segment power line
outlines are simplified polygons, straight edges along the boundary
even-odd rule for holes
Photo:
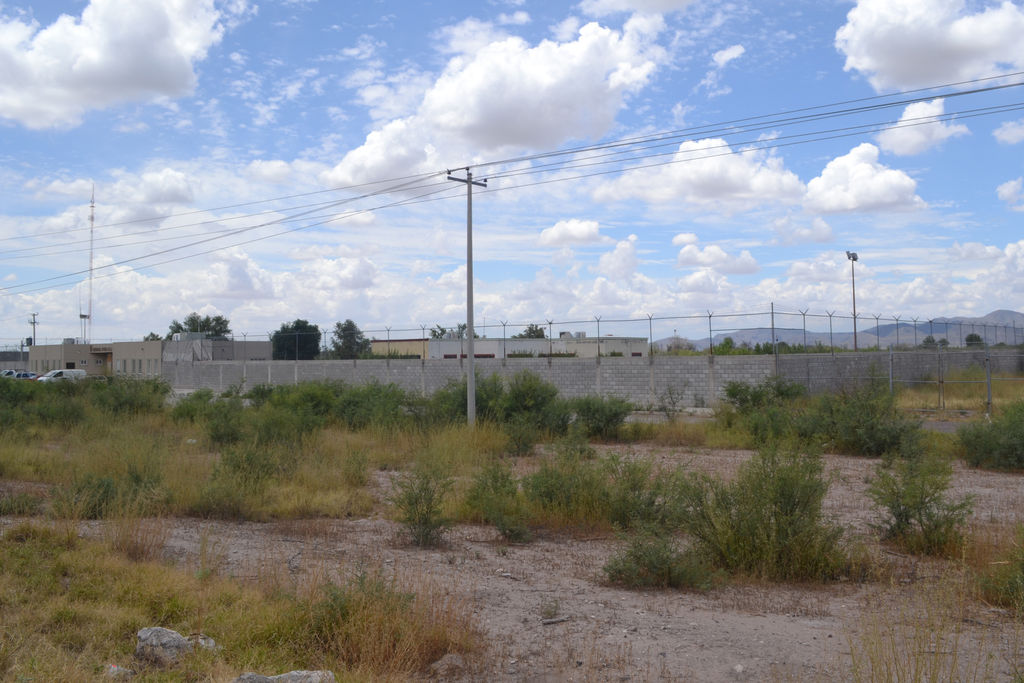
[[[678,150],[646,154],[642,152],[675,145],[681,140],[714,133],[734,135],[863,113],[934,99],[941,95],[890,100],[891,96],[877,96],[785,111],[777,114],[755,116],[699,127],[615,140],[595,145],[558,150],[472,165],[474,169],[579,155],[586,152],[618,151],[586,156],[567,162],[544,164],[492,174],[490,178],[508,178],[539,173],[549,169],[570,170],[613,163],[621,165],[613,169],[556,178],[548,178],[507,188],[491,188],[488,192],[562,182],[629,170],[744,153],[752,149],[733,150],[730,145],[713,146],[702,150],[728,149],[724,152],[623,168],[622,164],[676,154]],[[378,180],[351,186],[357,188],[407,181],[354,197],[293,207],[308,209],[292,215],[248,226],[198,235],[192,234],[111,245],[107,248],[118,248],[201,236],[198,240],[102,266],[103,270],[110,269],[242,234],[258,229],[290,222],[323,218],[311,215],[316,211],[390,193],[416,190],[432,186],[420,184],[444,171],[414,174],[394,179]],[[858,135],[874,130],[931,124],[942,121],[1020,110],[1024,103],[1009,104],[950,113],[913,120],[879,122],[775,137],[768,144],[760,140],[732,144],[752,145],[757,149],[769,149]],[[130,270],[183,260],[305,229],[385,208],[442,199],[447,197],[418,198],[443,193],[439,191],[426,193],[411,201],[403,200],[360,210],[331,219],[306,224],[295,228],[194,253],[189,255],[139,266],[132,266]],[[340,191],[344,187],[297,194],[169,215],[163,218],[178,217]],[[10,296],[16,289],[25,293],[48,288],[25,289],[40,284],[69,279],[88,271],[78,271],[0,289],[0,296]],[[168,231],[209,224],[256,217],[279,212],[269,210],[254,214],[216,219],[159,229]],[[940,97],[956,97],[995,91],[1024,85],[1019,82],[984,87],[944,94]],[[920,89],[912,92],[928,92],[965,84],[978,83],[1020,75],[1024,72],[1007,74]],[[111,227],[149,222],[160,218],[151,218],[107,224],[101,227]],[[871,105],[836,109],[840,105],[884,100]],[[47,234],[69,234],[74,230]],[[608,157],[618,157],[602,161],[592,160]],[[123,236],[102,238],[109,241]],[[33,248],[14,250],[22,253]],[[818,111],[814,115],[800,113]],[[145,233],[129,233],[129,237]]]

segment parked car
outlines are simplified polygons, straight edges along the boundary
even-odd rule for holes
[[[7,369],[0,372],[0,377],[12,377],[19,371],[10,369]]]
[[[41,382],[57,381],[62,380],[78,380],[86,378],[86,371],[82,369],[55,369],[48,372],[36,379]]]
[[[34,380],[38,378],[38,374],[30,371],[18,371],[12,376],[16,379],[29,380]]]

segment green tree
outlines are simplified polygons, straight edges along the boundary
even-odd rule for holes
[[[347,318],[343,323],[337,322],[334,327],[331,335],[331,357],[338,359],[353,359],[370,352],[372,347],[371,343],[364,335],[355,322]]]
[[[228,319],[222,316],[201,316],[196,312],[192,312],[181,321],[173,320],[169,326],[169,332],[164,339],[170,340],[175,333],[204,333],[209,337],[225,337],[231,335],[230,323]]]
[[[291,323],[283,323],[279,329],[272,334],[272,359],[277,360],[310,360],[316,357],[319,352],[321,333],[317,326],[303,319],[297,319]]]
[[[512,338],[521,339],[543,339],[547,337],[543,326],[531,323],[520,333],[512,336]]]
[[[143,341],[158,341],[164,339],[158,333],[154,332],[149,332],[143,339]]]
[[[984,342],[981,336],[975,333],[970,333],[965,338],[965,342],[967,346],[982,346]]]
[[[921,345],[922,348],[935,348],[937,344],[936,340],[932,335],[928,335],[922,340]]]
[[[453,333],[453,338],[458,339],[466,339],[467,323],[460,323],[454,328],[446,328],[438,324],[430,330],[430,337],[433,339],[444,339],[449,333]],[[479,334],[474,331],[474,339],[480,338]]]

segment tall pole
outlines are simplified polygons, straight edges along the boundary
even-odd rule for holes
[[[856,252],[847,251],[846,254],[851,263],[851,276],[852,294],[853,316],[853,331],[854,351],[858,351],[857,332],[857,319],[856,306],[855,283],[855,271],[854,267],[855,263],[858,259],[858,256]]]
[[[474,336],[473,264],[472,229],[472,186],[486,187],[486,181],[474,181],[470,167],[465,167],[466,179],[453,177],[449,170],[447,178],[453,181],[465,183],[467,188],[467,327],[466,331],[467,339],[467,422],[470,426],[475,424],[475,359]]]
[[[93,270],[94,264],[93,260],[94,238],[94,219],[95,197],[95,190],[93,185],[90,203],[90,246],[89,269],[89,284],[88,293],[89,297],[86,336],[86,343],[91,343],[92,318],[93,284]]]

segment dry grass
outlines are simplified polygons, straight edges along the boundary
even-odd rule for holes
[[[0,615],[0,678],[7,680],[92,680],[108,662],[139,669],[131,657],[138,628],[159,624],[186,634],[202,632],[214,638],[223,650],[189,657],[170,673],[142,670],[143,677],[161,680],[228,680],[244,670],[277,671],[323,668],[334,670],[342,680],[408,679],[447,652],[472,653],[479,647],[479,636],[466,601],[454,587],[437,583],[422,575],[385,575],[378,567],[356,572],[345,568],[308,574],[302,582],[266,581],[251,589],[221,575],[225,548],[204,532],[194,573],[151,562],[134,562],[100,544],[69,537],[61,530],[32,524],[9,528],[0,540],[0,585],[5,603]]]
[[[984,369],[979,367],[944,375],[941,387],[934,376],[922,382],[904,385],[898,393],[897,402],[898,407],[903,410],[933,410],[983,412],[986,408],[987,396],[986,379]],[[1024,398],[1024,377],[1020,374],[998,373],[992,375],[992,402],[995,407]]]

